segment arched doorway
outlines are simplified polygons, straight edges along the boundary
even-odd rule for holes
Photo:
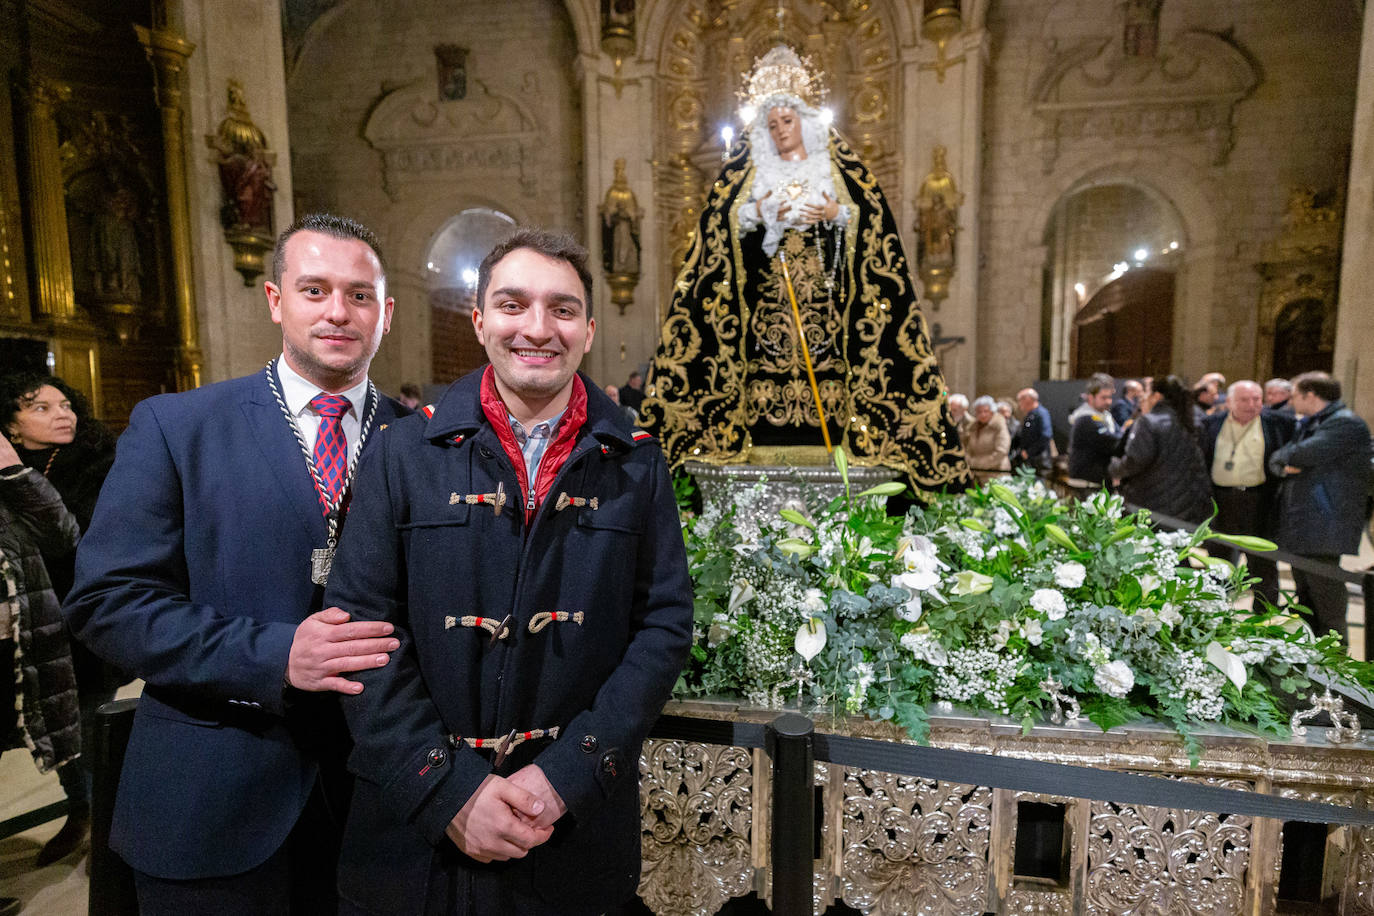
[[[1315,298],[1305,298],[1289,302],[1279,313],[1275,323],[1272,370],[1274,377],[1291,378],[1303,372],[1316,370],[1330,372],[1333,366],[1333,346],[1330,337],[1324,333],[1328,310],[1322,300]]]
[[[1085,378],[1096,372],[1104,372],[1120,379],[1169,374],[1171,364],[1175,274],[1170,270],[1139,268],[1128,272],[1102,287],[1075,316],[1073,324],[1074,378]]]
[[[431,381],[436,384],[447,384],[485,363],[486,357],[472,330],[471,314],[475,305],[479,265],[486,254],[515,228],[516,220],[506,213],[490,208],[471,208],[461,212],[447,221],[435,236],[427,250],[424,272],[427,281],[430,310],[430,334],[432,369]]]
[[[1171,202],[1151,187],[1118,181],[1077,187],[1064,195],[1055,206],[1044,236],[1048,252],[1042,295],[1041,378],[1053,379],[1082,378],[1098,370],[1117,376],[1166,373],[1171,369],[1175,278],[1187,242],[1181,218]]]

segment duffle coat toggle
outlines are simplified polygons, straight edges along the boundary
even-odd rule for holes
[[[547,728],[535,729],[523,732],[513,729],[505,736],[490,738],[466,737],[451,733],[448,740],[451,746],[455,748],[464,743],[476,750],[496,750],[496,755],[493,761],[493,766],[499,768],[513,749],[523,743],[542,738],[556,740],[561,730],[558,725]]]
[[[594,511],[599,508],[599,501],[597,497],[585,497],[571,496],[565,491],[561,491],[555,504],[555,511],[561,511],[569,506],[578,507],[588,507]]]
[[[500,516],[502,511],[508,500],[503,481],[498,481],[496,491],[491,493],[468,494],[464,495],[452,492],[449,498],[449,505],[455,505],[459,504],[474,505],[486,504],[491,505],[495,516]]]

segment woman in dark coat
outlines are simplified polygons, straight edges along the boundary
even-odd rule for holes
[[[1145,396],[1141,403],[1141,414],[1128,431],[1123,454],[1110,462],[1108,474],[1119,486],[1120,493],[1129,503],[1189,522],[1200,523],[1209,517],[1211,509],[1210,477],[1197,438],[1190,390],[1178,376],[1170,375],[1147,382]]]
[[[91,416],[85,398],[59,378],[31,373],[9,375],[0,380],[0,397],[6,434],[22,463],[51,483],[82,532],[89,523],[101,486],[114,458],[113,440],[103,426]],[[82,847],[89,833],[91,774],[89,759],[82,757],[59,767],[58,774],[69,801],[68,821],[41,851],[36,862],[40,866],[57,861]],[[82,736],[87,747],[91,745],[97,708],[112,699],[121,679],[115,672],[77,642],[70,643],[79,696]],[[74,550],[58,554],[44,552],[43,560],[58,602],[66,597],[74,577]]]

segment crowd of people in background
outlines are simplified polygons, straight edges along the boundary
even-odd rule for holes
[[[1292,567],[1297,603],[1310,610],[1317,632],[1333,630],[1346,637],[1347,592],[1345,582],[1322,571],[1338,568],[1341,555],[1357,553],[1374,498],[1369,427],[1343,403],[1340,383],[1324,372],[1306,372],[1291,379],[1239,380],[1229,384],[1220,372],[1208,372],[1191,385],[1179,376],[1118,380],[1107,374],[1092,375],[1067,418],[1067,447],[1061,455],[1055,445],[1051,415],[1034,388],[1023,389],[1016,395],[1016,414],[986,394],[969,403],[964,394],[949,395],[950,414],[959,431],[970,468],[980,483],[1023,466],[1060,480],[1066,486],[1086,493],[1105,486],[1166,522],[1193,525],[1209,520],[1213,531],[1271,539],[1295,559]],[[1276,606],[1281,603],[1278,567],[1264,552],[1244,552],[1256,596]],[[1237,562],[1242,552],[1218,545],[1212,552]]]

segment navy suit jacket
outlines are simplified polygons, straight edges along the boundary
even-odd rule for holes
[[[322,606],[323,589],[310,581],[310,553],[326,541],[326,526],[303,454],[262,372],[184,393],[158,396],[136,405],[78,554],[76,582],[63,610],[74,633],[100,656],[147,682],[135,718],[119,786],[110,846],[135,868],[161,878],[186,879],[238,874],[261,864],[282,845],[310,796],[321,759],[341,760],[348,740],[333,694],[307,694],[283,688],[289,651],[298,623]],[[384,426],[405,410],[384,396],[377,406],[374,427]]]

